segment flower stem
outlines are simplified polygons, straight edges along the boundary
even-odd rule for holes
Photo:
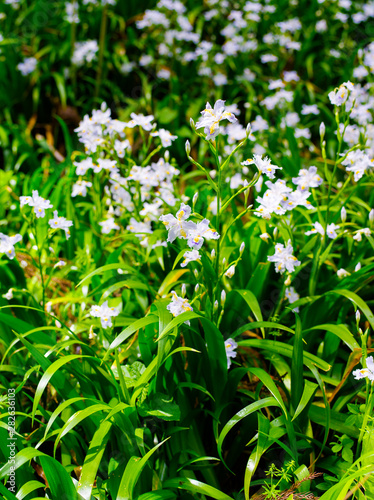
[[[95,97],[98,97],[100,90],[101,83],[102,79],[103,67],[104,52],[105,48],[105,42],[107,27],[107,6],[104,6],[102,13],[101,25],[100,27],[99,50],[99,57],[97,71],[96,80]]]

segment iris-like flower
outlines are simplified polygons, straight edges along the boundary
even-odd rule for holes
[[[101,306],[97,305],[92,306],[90,311],[90,315],[94,317],[99,317],[101,320],[101,324],[104,329],[112,326],[112,317],[118,316],[119,312],[117,308],[110,308],[108,305],[108,301],[105,301]]]
[[[271,160],[267,157],[263,158],[262,160],[262,155],[254,154],[252,159],[248,159],[245,161],[240,163],[245,166],[249,165],[254,164],[258,169],[260,173],[262,173],[266,175],[272,180],[275,176],[275,171],[276,169],[280,169],[282,168],[271,164]]]
[[[298,177],[292,178],[292,182],[299,187],[299,189],[303,191],[311,188],[315,188],[321,185],[323,181],[317,172],[317,167],[312,166],[308,169],[300,169]]]
[[[185,312],[189,311],[193,311],[193,310],[192,306],[188,303],[188,300],[178,296],[175,291],[172,291],[172,300],[167,306],[167,308],[174,317],[175,317]]]
[[[291,273],[294,271],[295,267],[300,265],[302,263],[297,260],[295,256],[293,256],[293,248],[291,244],[291,240],[288,240],[287,247],[284,247],[284,245],[279,243],[275,245],[275,254],[271,256],[268,256],[267,260],[274,263],[276,272],[283,274],[285,270]]]
[[[323,226],[318,222],[313,223],[314,227],[312,230],[305,232],[305,235],[308,236],[312,234],[316,234],[318,233],[322,235],[322,237],[325,233]],[[334,239],[338,236],[335,230],[340,228],[341,227],[333,223],[327,225],[327,229],[326,233],[327,235],[330,239]]]
[[[101,230],[102,234],[108,234],[111,230],[115,229],[117,230],[121,228],[114,222],[114,218],[112,217],[100,222],[99,221],[99,225],[103,228]]]
[[[354,88],[353,84],[349,81],[342,84],[337,88],[333,91],[328,94],[331,103],[337,106],[341,106],[347,100],[349,93],[349,91],[353,90]]]
[[[219,239],[220,235],[215,231],[209,228],[209,219],[204,219],[195,225],[188,231],[188,235],[187,244],[192,248],[199,250],[202,246],[204,242],[204,239]]]
[[[220,121],[226,119],[233,123],[237,122],[237,119],[233,113],[225,110],[225,101],[220,99],[215,102],[214,109],[207,101],[206,107],[201,113],[202,117],[196,124],[196,129],[204,127],[204,132],[206,135],[206,139],[210,140],[215,138],[219,134],[220,128]]]
[[[45,209],[54,208],[50,201],[43,198],[39,195],[37,190],[32,190],[32,196],[20,196],[20,206],[28,205],[35,208],[34,209],[35,216],[42,219],[45,215]]]
[[[355,379],[359,380],[360,379],[367,378],[371,381],[374,381],[374,364],[373,357],[371,356],[367,358],[366,359],[366,368],[358,369],[352,372],[353,375]]]
[[[229,369],[231,365],[231,358],[235,358],[237,355],[236,351],[235,351],[238,346],[238,344],[231,338],[230,338],[225,341],[225,345],[227,360],[227,368]]]
[[[187,239],[187,234],[189,230],[195,228],[195,224],[191,221],[187,221],[191,213],[191,207],[182,203],[179,211],[177,212],[175,217],[171,214],[162,215],[159,219],[165,226],[168,231],[168,237],[167,241],[171,243],[178,237],[179,238]]]
[[[145,116],[142,114],[131,113],[131,115],[130,115],[132,119],[125,125],[130,128],[134,128],[135,126],[139,126],[143,128],[146,132],[152,130],[153,124],[151,123],[154,119],[154,115],[149,115]]]
[[[18,242],[22,240],[22,236],[19,234],[17,234],[13,236],[9,236],[5,235],[2,233],[0,233],[0,253],[2,253],[6,254],[8,258],[13,259],[15,255],[15,252],[14,245]]]
[[[181,262],[181,267],[186,267],[188,263],[195,261],[201,258],[200,254],[199,254],[198,250],[192,250],[184,253],[183,257],[184,257],[182,264]]]
[[[58,212],[56,209],[53,213],[54,217],[48,221],[49,224],[51,228],[56,229],[62,229],[65,231],[66,239],[70,239],[70,232],[69,227],[73,226],[73,222],[68,220],[64,217],[58,216]]]
[[[150,134],[153,137],[159,137],[161,141],[163,147],[165,147],[165,148],[170,146],[174,140],[178,138],[176,135],[172,135],[169,131],[164,129],[160,129],[159,131],[156,131]]]

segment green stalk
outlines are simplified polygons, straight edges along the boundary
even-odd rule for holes
[[[105,42],[107,27],[107,15],[108,11],[107,6],[104,6],[102,13],[101,25],[100,27],[99,50],[99,57],[97,70],[96,81],[95,97],[99,97],[100,88],[102,79],[103,67],[104,52],[105,48]]]
[[[363,439],[364,435],[367,425],[370,414],[371,415],[373,407],[373,383],[370,383],[370,392],[368,397],[367,395],[367,400],[366,405],[363,422],[358,440],[356,454],[358,459],[359,449],[360,451],[360,445]]]
[[[35,236],[35,240],[37,248],[38,254],[38,265],[41,277],[42,291],[42,304],[43,310],[44,312],[45,302],[45,288],[43,272],[41,258],[41,249],[39,245],[37,234],[36,218],[33,215],[33,223]]]

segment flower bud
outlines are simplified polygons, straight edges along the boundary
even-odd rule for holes
[[[361,268],[361,264],[359,261],[355,267],[355,272],[359,271]]]
[[[198,275],[199,274],[197,269],[194,269],[193,273],[194,273],[195,278],[197,279]]]
[[[214,259],[215,257],[215,249],[212,249],[211,254],[211,258]]]
[[[223,308],[226,300],[226,294],[225,290],[222,290],[221,295],[221,305]]]
[[[185,145],[185,150],[188,157],[190,154],[191,148],[189,140],[186,140]]]
[[[360,319],[361,315],[359,310],[357,309],[356,314],[355,314],[357,325],[360,321]]]
[[[169,150],[166,150],[164,156],[166,162],[168,162],[170,158],[170,154]]]
[[[198,198],[198,192],[196,192],[193,197],[193,205],[195,205]]]
[[[226,260],[226,258],[223,258],[222,263],[223,266],[225,266]]]
[[[191,118],[190,119],[190,124],[193,130],[197,129],[196,128],[194,120]]]
[[[246,127],[246,134],[247,138],[250,136],[251,132],[251,125],[249,122]]]
[[[274,228],[273,235],[274,239],[277,237],[278,233],[278,228]]]
[[[371,209],[369,213],[369,222],[372,224],[374,220],[374,209]]]
[[[181,294],[183,298],[185,297],[186,293],[186,285],[183,283],[181,287]]]
[[[240,246],[239,253],[240,251],[240,255],[242,255],[244,251],[245,247],[245,242],[242,242]]]
[[[291,275],[288,275],[287,279],[285,281],[285,285],[288,286],[291,284]]]
[[[324,139],[325,133],[326,128],[324,122],[321,122],[319,129],[320,137],[321,137],[321,141],[325,140]]]
[[[264,232],[266,233],[262,233],[259,237],[264,241],[267,242],[270,237],[271,239],[271,237],[268,233]]]
[[[347,214],[345,207],[343,206],[341,210],[341,219],[344,224],[346,222]]]
[[[198,282],[197,284],[196,284],[194,289],[195,293],[198,293],[200,286]]]
[[[218,301],[217,299],[214,303],[213,310],[214,308],[214,312],[216,312],[218,308]]]
[[[231,278],[234,276],[235,272],[235,266],[233,265],[231,266],[230,266],[224,274],[226,277]]]

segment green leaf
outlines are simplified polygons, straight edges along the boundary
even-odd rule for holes
[[[77,288],[87,281],[91,279],[94,276],[105,273],[106,272],[111,270],[120,269],[128,271],[130,273],[135,274],[141,277],[141,275],[133,268],[132,267],[125,264],[119,263],[112,263],[114,264],[109,264],[96,269],[83,278],[76,286],[75,288]]]
[[[196,318],[201,318],[201,315],[196,313],[192,311],[188,311],[181,314],[176,317],[169,323],[166,326],[160,334],[156,340],[157,342],[164,338],[166,336],[167,336],[170,331],[179,326],[185,322]]]
[[[300,318],[298,314],[295,314],[296,324],[293,348],[292,354],[291,373],[291,404],[294,412],[299,404],[304,387],[303,368],[303,340],[301,324]]]
[[[230,293],[238,293],[245,301],[249,307],[253,314],[255,318],[258,322],[262,322],[263,320],[261,309],[257,299],[255,295],[249,290],[234,290]],[[263,337],[265,337],[265,332],[263,327],[260,327]]]
[[[86,418],[90,416],[95,413],[103,411],[107,411],[111,409],[109,405],[98,403],[94,405],[79,411],[72,415],[64,425],[60,431],[56,439],[54,447],[54,453],[55,453],[59,442],[63,436],[67,434],[73,428]]]
[[[14,458],[14,463],[10,464],[9,462],[4,465],[0,470],[0,479],[2,479],[10,474],[10,468],[12,464],[14,471],[30,460],[34,459],[39,456],[44,456],[44,453],[31,447],[27,447],[18,452]]]
[[[374,316],[371,310],[367,304],[363,299],[353,292],[344,289],[340,290],[341,289],[334,289],[327,293],[332,294],[337,294],[341,295],[345,297],[355,304],[365,315],[372,328],[374,329]]]
[[[32,412],[32,423],[33,423],[36,411],[43,392],[50,380],[53,376],[62,366],[71,361],[76,359],[80,359],[83,357],[88,357],[90,356],[74,355],[69,355],[59,359],[50,365],[45,372],[42,377],[37,387],[34,398]]]
[[[143,458],[137,457],[131,457],[127,464],[121,480],[120,486],[118,491],[117,500],[132,500],[133,496],[133,490],[136,484],[143,469],[154,452],[170,438],[168,438],[154,446]]]
[[[135,361],[134,363],[123,366],[121,368],[125,381],[127,388],[130,388],[136,385],[137,382],[146,369],[145,365],[139,361]],[[116,366],[112,368],[112,370],[116,378],[118,378],[118,370]]]
[[[77,492],[86,500],[91,500],[92,491],[96,476],[99,467],[108,441],[110,436],[110,430],[112,426],[112,422],[106,419],[102,422],[92,438],[89,449],[85,457],[81,472]]]
[[[257,348],[267,350],[292,358],[293,347],[287,344],[276,341],[264,339],[251,339],[238,342],[238,346],[244,346]],[[331,367],[330,365],[316,356],[304,351],[304,364],[309,367],[312,365],[314,365],[321,369],[325,371],[329,371]]]
[[[217,444],[219,456],[223,461],[222,454],[222,445],[225,438],[229,431],[239,422],[244,418],[256,411],[257,411],[265,407],[274,406],[280,406],[276,398],[272,397],[269,397],[253,403],[247,406],[238,412],[226,423],[219,436]]]
[[[70,500],[77,500],[78,496],[74,485],[72,479],[61,464],[53,458],[45,455],[40,458],[41,465],[48,482],[52,495],[52,500],[58,500],[61,496],[61,492]]]
[[[355,349],[360,349],[360,346],[351,333],[348,328],[344,325],[324,324],[316,326],[304,331],[304,333],[308,331],[317,330],[324,330],[328,331],[332,333],[341,339],[352,351]]]
[[[292,420],[295,420],[299,415],[306,407],[313,396],[318,386],[318,384],[316,384],[306,379],[305,382],[303,392],[296,409]]]
[[[196,494],[201,495],[205,495],[216,500],[233,500],[232,498],[219,490],[213,487],[194,479],[186,477],[176,477],[178,478],[168,479],[163,482],[163,488],[176,488],[189,491]]]
[[[179,421],[181,416],[180,408],[174,401],[165,394],[159,393],[154,393],[156,394],[149,395],[143,403],[137,406],[138,412],[142,417],[151,416],[159,418],[166,421]]]
[[[140,329],[150,324],[158,322],[158,317],[154,315],[150,315],[136,321],[129,326],[119,334],[117,338],[111,343],[104,357],[104,362],[108,358],[110,351],[117,348],[120,345],[135,332]]]
[[[17,492],[17,498],[18,500],[22,500],[29,494],[38,489],[44,489],[45,487],[45,483],[41,483],[40,481],[31,480],[21,486]]]

